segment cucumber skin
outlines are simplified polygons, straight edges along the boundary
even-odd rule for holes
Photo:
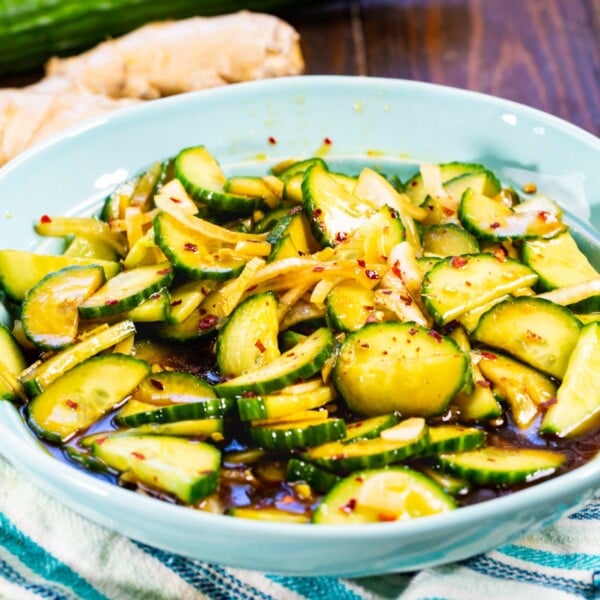
[[[235,2],[231,0],[163,0],[150,3],[140,0],[65,0],[58,2],[51,0],[38,0],[32,10],[33,3],[20,0],[5,0],[0,18],[0,31],[2,38],[0,49],[0,75],[23,73],[41,68],[50,56],[58,55],[63,56],[87,49],[108,38],[121,35],[151,21],[170,19],[179,19],[201,15],[205,16],[237,11],[243,8],[260,11],[268,11],[288,6],[306,4],[306,0],[248,0],[244,2]]]
[[[249,434],[254,443],[265,449],[272,450],[289,450],[317,445],[342,439],[346,433],[345,423],[343,419],[329,419],[325,421],[316,421],[312,424],[302,421],[302,426],[298,427],[291,421],[288,429],[275,429],[267,426],[263,427],[250,427]]]
[[[286,481],[292,483],[305,482],[316,491],[320,493],[327,493],[335,484],[343,479],[337,475],[328,472],[310,463],[295,458],[291,458],[288,464],[286,475]]]

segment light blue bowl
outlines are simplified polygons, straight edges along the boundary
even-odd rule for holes
[[[205,144],[230,172],[264,172],[271,163],[290,156],[309,156],[322,147],[326,137],[332,141],[327,158],[350,168],[376,164],[403,175],[410,172],[406,162],[459,160],[485,162],[491,169],[518,179],[518,173],[501,169],[508,166],[529,171],[524,177],[550,186],[556,198],[596,226],[600,225],[600,141],[588,133],[551,116],[517,104],[474,93],[407,81],[357,78],[305,77],[239,85],[152,102],[86,123],[26,153],[0,171],[0,247],[53,249],[52,243],[35,238],[31,224],[43,213],[85,214],[95,210],[111,185],[188,145]],[[144,497],[106,483],[54,459],[43,450],[10,404],[0,404],[0,452],[44,489],[89,518],[142,542],[198,559],[240,567],[302,575],[336,574],[359,575],[411,570],[470,557],[517,538],[552,521],[591,496],[600,483],[600,458],[564,475],[520,492],[447,514],[404,522],[345,527],[311,526],[258,522],[208,514]],[[600,241],[594,229],[577,218],[569,218],[576,235],[596,266],[600,268]]]

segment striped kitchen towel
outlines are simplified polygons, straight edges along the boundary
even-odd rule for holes
[[[5,600],[89,600],[193,600],[197,599],[238,600],[328,600],[393,599],[420,600],[431,599],[482,600],[531,599],[536,594],[545,600],[565,600],[571,598],[600,598],[600,501],[590,503],[583,509],[539,533],[485,555],[460,563],[425,570],[411,574],[388,575],[356,579],[343,579],[331,577],[290,577],[222,567],[184,558],[131,540],[97,525],[68,509],[38,489],[0,458],[0,599]]]

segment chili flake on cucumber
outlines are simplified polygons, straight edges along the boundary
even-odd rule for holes
[[[310,157],[287,160],[261,175],[230,174],[209,149],[199,144],[148,168],[107,198],[99,218],[43,215],[35,229],[39,235],[65,238],[63,257],[0,248],[0,287],[13,323],[0,327],[0,399],[17,405],[31,431],[66,460],[148,495],[234,517],[334,524],[405,520],[443,513],[497,494],[503,494],[574,468],[600,448],[600,317],[595,312],[600,296],[600,274],[571,234],[559,206],[545,195],[520,194],[478,162],[448,162],[405,172],[405,183],[369,168],[346,173],[337,163]],[[147,182],[141,202],[138,182]]]

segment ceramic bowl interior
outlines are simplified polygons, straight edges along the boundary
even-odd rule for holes
[[[365,78],[303,77],[239,85],[152,102],[85,123],[23,154],[0,171],[0,247],[57,252],[57,243],[36,238],[31,225],[41,214],[92,214],[114,184],[189,145],[205,144],[229,173],[264,173],[271,164],[288,157],[309,157],[318,152],[341,168],[357,170],[368,164],[405,177],[421,162],[464,161],[484,163],[506,181],[518,185],[533,180],[566,208],[573,231],[596,267],[600,269],[600,239],[593,226],[600,228],[600,141],[592,135],[551,116],[517,104],[474,93],[413,82]],[[101,481],[48,455],[24,425],[14,406],[0,404],[0,451],[39,486],[85,516],[140,541],[205,561],[282,573],[360,575],[411,570],[470,557],[514,539],[553,520],[587,498],[600,483],[600,458],[581,468],[518,493],[442,515],[407,522],[348,527],[308,526],[259,522],[203,513],[144,497]]]

